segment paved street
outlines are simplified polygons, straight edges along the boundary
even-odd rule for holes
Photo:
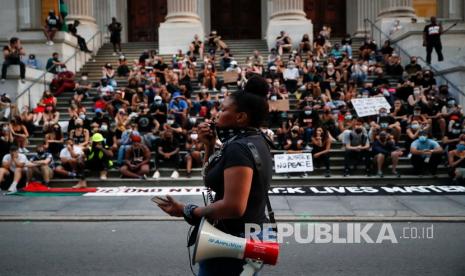
[[[451,219],[465,221],[465,195],[392,195],[390,196],[270,196],[272,205],[278,217],[295,220],[308,220],[337,217],[351,220],[363,218],[383,219],[387,218],[407,220],[412,219],[432,218],[437,219]],[[166,215],[150,201],[150,196],[100,197],[80,197],[76,196],[54,197],[32,197],[8,196],[0,195],[0,220],[13,219],[55,219],[59,220],[90,219],[94,220],[143,219],[167,219]],[[184,196],[175,197],[182,201],[203,204],[202,196],[196,195]]]
[[[294,238],[285,238],[281,246],[281,252],[278,267],[266,268],[261,275],[465,275],[465,195],[410,195],[334,196],[271,196],[272,205],[279,219],[283,222],[301,223],[301,238],[311,237],[306,233],[314,233],[313,238],[304,244],[297,243]],[[187,225],[180,221],[172,221],[151,202],[149,196],[102,197],[94,196],[35,197],[7,196],[1,195],[0,200],[0,255],[1,275],[190,275],[185,245]],[[361,228],[373,222],[368,235],[375,241],[383,228],[392,227],[395,240],[390,239],[378,244],[367,244],[363,238],[361,244],[348,242],[339,244],[334,242],[322,243],[316,240],[316,227],[325,226],[330,227],[333,239],[336,231],[340,237],[348,237],[348,227],[357,222]],[[184,195],[177,198],[183,201],[201,203],[203,198],[198,195]]]
[[[190,275],[187,253],[185,246],[186,225],[180,222],[23,222],[1,222],[0,259],[3,275]],[[261,275],[464,275],[465,271],[465,223],[434,223],[434,237],[430,239],[419,239],[415,240],[399,239],[399,243],[367,244],[297,244],[291,240],[281,246],[281,253],[278,266],[273,268],[267,267]],[[432,223],[392,223],[396,236],[400,236],[404,227],[415,228],[431,227]],[[381,224],[377,223],[372,230],[378,230]]]

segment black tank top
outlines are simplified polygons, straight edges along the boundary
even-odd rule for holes
[[[80,144],[84,142],[85,140],[84,132],[83,130],[79,136],[78,136],[75,131],[73,136],[73,140],[74,144]]]

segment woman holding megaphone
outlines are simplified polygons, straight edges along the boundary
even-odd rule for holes
[[[266,217],[265,208],[269,206],[268,191],[272,175],[272,162],[270,152],[270,143],[259,128],[266,122],[269,108],[266,97],[268,93],[269,87],[265,80],[257,75],[253,75],[249,78],[243,90],[232,94],[223,101],[220,111],[216,117],[215,123],[207,122],[200,124],[198,130],[199,140],[205,144],[205,155],[204,177],[205,185],[215,193],[211,203],[204,207],[182,203],[167,195],[167,200],[158,203],[159,207],[171,216],[184,217],[189,223],[198,223],[203,217],[214,224],[216,228],[226,233],[239,237],[244,237],[245,224],[250,223],[261,225],[265,223],[274,222],[273,213],[269,207],[270,220]],[[232,258],[213,258],[200,262],[199,276],[212,275],[238,275],[243,271],[244,260]],[[222,148],[215,152],[216,138],[222,142]]]

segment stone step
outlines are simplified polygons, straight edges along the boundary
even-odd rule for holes
[[[273,176],[271,183],[271,187],[299,186],[354,186],[358,187],[363,186],[373,186],[378,187],[388,185],[417,185],[421,186],[428,185],[450,185],[450,180],[446,174],[438,174],[437,178],[425,176],[421,178],[417,176],[410,176],[406,175],[399,178],[387,175],[383,178],[362,176],[357,175],[345,177],[338,175],[333,175],[328,178],[321,176],[310,175],[305,177],[295,176],[288,177],[284,176]],[[177,186],[203,186],[204,182],[202,178],[197,176],[188,178],[182,175],[177,179],[171,179],[168,175],[156,180],[151,178],[144,180],[113,178],[108,178],[105,182],[96,177],[91,177],[87,178],[87,182],[90,187],[156,187],[161,187],[166,186],[170,187]],[[71,187],[77,183],[78,179],[52,179],[50,185],[52,187]]]

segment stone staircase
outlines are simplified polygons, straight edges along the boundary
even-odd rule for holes
[[[274,175],[272,184],[281,186],[288,185],[345,185],[350,186],[369,185],[404,184],[414,185],[415,184],[422,185],[444,183],[448,182],[445,165],[441,165],[437,179],[429,176],[420,177],[412,175],[410,161],[407,157],[402,157],[398,169],[403,177],[399,178],[389,174],[390,169],[386,168],[386,174],[384,178],[365,176],[361,166],[358,171],[353,172],[351,176],[343,177],[343,167],[344,151],[340,142],[335,142],[332,147],[331,154],[331,178],[324,177],[324,168],[317,168],[306,176],[298,175]],[[202,185],[200,169],[193,169],[192,177],[187,178],[184,169],[180,169],[180,178],[175,180],[169,178],[172,169],[160,169],[161,176],[160,180],[137,180],[121,179],[117,167],[109,171],[109,180],[102,182],[95,174],[89,177],[89,186],[143,186]],[[119,58],[113,55],[111,44],[105,44],[96,55],[94,61],[89,61],[80,72],[89,72],[89,79],[93,82],[99,81],[101,74],[101,68],[107,63],[112,63],[115,67]],[[247,57],[257,48],[266,59],[268,53],[265,40],[246,40],[234,41],[226,41],[239,64],[244,64]],[[150,50],[157,49],[157,43],[130,43],[122,45],[124,54],[129,62],[138,58],[144,49]],[[60,112],[60,121],[69,121],[67,110],[73,92],[66,92],[59,97],[57,107]],[[29,150],[34,150],[36,145],[43,141],[44,136],[41,131],[36,130],[30,140]],[[70,186],[76,183],[76,179],[65,179],[55,178],[50,185],[57,186]],[[87,110],[90,117],[94,116],[92,109],[93,103],[90,98],[82,102]],[[127,86],[127,78],[117,78],[118,86]],[[193,80],[194,94],[199,92],[200,86],[198,82]],[[353,44],[354,56],[358,56],[359,41]],[[291,95],[291,108],[295,109],[296,100],[295,96]],[[166,64],[171,61],[171,55],[163,55]],[[90,94],[94,97],[97,93],[94,88]],[[238,88],[234,86],[230,86],[231,91]],[[341,41],[336,37],[333,41]],[[394,86],[395,79],[392,80]],[[277,153],[282,151],[273,151]]]

